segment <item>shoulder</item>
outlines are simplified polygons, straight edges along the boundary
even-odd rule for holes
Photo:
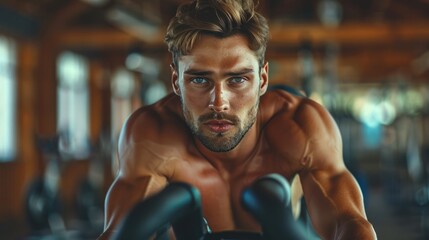
[[[190,135],[185,123],[181,114],[180,99],[176,96],[171,94],[153,105],[145,106],[132,113],[124,124],[119,137],[118,146],[119,169],[121,174],[125,174],[132,175],[144,172],[167,174],[168,169],[163,168],[173,160],[179,158],[178,156],[183,154],[190,139]]]
[[[294,115],[294,120],[299,126],[306,138],[305,162],[309,168],[314,170],[321,169],[330,169],[335,172],[344,170],[345,166],[343,160],[341,133],[336,122],[327,109],[318,103],[310,99],[305,99],[298,106]]]
[[[267,97],[261,100],[261,112],[264,124],[271,125],[274,123],[275,127],[280,130],[284,128],[290,128],[291,124],[296,126],[309,138],[329,136],[340,134],[339,133],[337,126],[329,111],[323,106],[310,98],[296,96],[285,91],[279,90],[269,92]]]
[[[260,104],[260,118],[262,127],[270,129],[274,128],[275,132],[278,131],[285,131],[290,129],[296,126],[296,122],[294,122],[295,115],[298,108],[303,105],[306,99],[300,96],[297,96],[285,91],[281,90],[275,90],[267,92],[261,99]]]
[[[262,116],[264,121],[270,121],[272,117],[280,113],[289,113],[295,109],[299,104],[302,101],[303,97],[295,95],[289,92],[282,90],[278,89],[269,91],[261,97],[261,103],[260,101],[261,108],[260,108]]]
[[[341,135],[338,126],[336,122],[330,113],[325,107],[314,101],[310,99],[304,99],[297,108],[294,115],[294,120],[300,127],[306,136],[310,145],[314,147],[325,149],[332,150],[332,154],[341,154],[342,148],[342,144]]]
[[[271,111],[268,115],[269,117],[266,122],[266,131],[272,141],[274,146],[285,149],[289,147],[294,148],[294,153],[298,154],[301,163],[310,168],[316,167],[321,163],[326,164],[333,163],[338,166],[337,162],[342,162],[342,142],[340,133],[337,124],[327,109],[320,104],[308,98],[295,96],[286,92],[277,90],[270,94],[269,101],[266,105],[270,105]],[[286,152],[291,150],[283,150]]]
[[[148,140],[157,142],[168,141],[169,138],[175,136],[178,131],[184,134],[186,130],[180,108],[180,99],[175,95],[171,94],[154,104],[142,107],[138,109],[130,115],[124,125],[120,136],[121,140],[131,144],[136,144]]]

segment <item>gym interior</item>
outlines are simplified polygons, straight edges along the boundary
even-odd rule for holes
[[[153,103],[171,91],[169,66],[171,58],[163,39],[169,19],[173,16],[178,5],[188,0],[18,0],[1,0],[0,5],[0,239],[94,239],[103,231],[104,211],[104,197],[117,172],[118,164],[116,145],[121,126],[130,114],[139,107]],[[271,32],[266,57],[270,65],[270,84],[274,87],[294,89],[325,106],[333,116],[340,129],[343,141],[344,161],[362,188],[367,214],[380,239],[401,240],[429,239],[429,0],[394,1],[376,0],[259,0],[258,10],[268,18]]]

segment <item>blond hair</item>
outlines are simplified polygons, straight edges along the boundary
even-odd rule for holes
[[[165,41],[169,50],[173,56],[173,61],[177,66],[177,61],[180,56],[185,55],[190,52],[195,42],[202,34],[213,35],[221,38],[230,36],[236,34],[241,34],[247,37],[250,44],[250,48],[254,51],[261,67],[264,62],[266,47],[269,34],[269,30],[267,20],[260,14],[255,11],[255,5],[253,0],[196,0],[179,6],[176,15],[171,20],[168,26]]]

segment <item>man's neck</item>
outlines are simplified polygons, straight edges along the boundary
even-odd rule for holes
[[[217,169],[223,172],[234,173],[238,169],[242,168],[244,164],[252,158],[255,154],[258,148],[257,147],[258,141],[259,143],[260,131],[259,124],[256,123],[256,121],[243,138],[237,146],[233,149],[229,151],[225,152],[215,152],[211,151],[204,146],[197,138],[194,138],[195,144],[197,149],[203,156],[209,162]]]

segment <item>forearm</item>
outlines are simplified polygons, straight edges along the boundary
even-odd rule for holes
[[[343,222],[338,225],[334,239],[339,240],[343,239],[352,240],[354,239],[359,240],[373,240],[377,239],[376,233],[371,223],[366,220],[367,219],[361,218],[353,218],[355,219],[350,219]]]
[[[114,233],[108,230],[106,230],[96,239],[99,240],[107,240],[111,238],[111,237]]]
[[[95,240],[108,240],[112,238],[115,234],[115,231],[106,230]],[[172,240],[176,240],[176,238],[175,236],[172,228],[169,228],[168,233],[169,239]],[[150,238],[153,239],[155,238]]]

